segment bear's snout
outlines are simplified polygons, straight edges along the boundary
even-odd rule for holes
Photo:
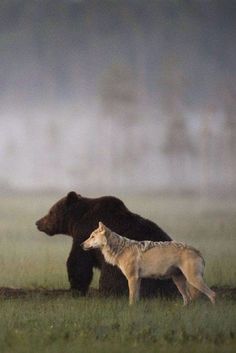
[[[46,219],[42,218],[38,220],[35,222],[35,224],[39,231],[44,231],[46,230],[45,227],[46,229],[45,220]]]
[[[42,220],[40,219],[36,221],[35,224],[37,226],[38,230],[41,230],[42,222]]]
[[[51,236],[57,234],[57,232],[53,226],[49,221],[47,216],[44,217],[35,222],[37,229],[41,232],[47,233],[46,234]]]

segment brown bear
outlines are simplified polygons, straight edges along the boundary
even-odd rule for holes
[[[104,260],[99,250],[93,250],[90,252],[85,252],[80,245],[98,225],[99,220],[103,222],[111,229],[119,234],[136,240],[168,241],[172,239],[157,225],[151,221],[131,212],[120,199],[111,196],[107,196],[96,198],[86,198],[72,191],[65,197],[60,200],[52,206],[48,214],[36,222],[37,229],[51,236],[58,234],[70,235],[73,239],[73,244],[67,262],[67,268],[69,281],[72,289],[83,295],[86,295],[93,276],[93,268],[98,268],[101,272],[99,282],[99,289],[103,294],[110,295],[110,294],[117,295],[128,293],[127,281],[119,269],[108,264]],[[141,296],[146,296],[167,295],[173,293],[177,293],[172,281],[163,281],[151,279],[142,279],[140,292]]]

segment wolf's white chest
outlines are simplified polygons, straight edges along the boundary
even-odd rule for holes
[[[116,258],[110,251],[106,250],[105,250],[102,252],[105,259],[105,261],[114,266],[115,264],[116,266]]]

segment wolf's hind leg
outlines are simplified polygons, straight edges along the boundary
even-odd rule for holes
[[[197,276],[187,278],[188,282],[193,286],[203,293],[209,298],[213,305],[214,304],[215,304],[216,293],[209,288],[205,283],[201,275],[197,275]]]
[[[187,288],[187,284],[186,279],[183,274],[179,274],[172,277],[173,281],[181,294],[183,298],[184,304],[185,305],[189,304],[189,303],[191,300],[191,298],[188,293]]]
[[[209,288],[203,280],[204,264],[203,260],[200,258],[195,259],[195,261],[188,261],[183,264],[182,263],[181,270],[189,283],[207,296],[214,305],[215,303],[215,299],[216,295],[214,291]]]
[[[197,288],[193,286],[187,281],[186,282],[187,291],[189,295],[189,296],[191,299],[191,301],[197,299],[200,295],[203,292],[200,292]]]
[[[194,262],[196,261],[189,263],[187,263],[183,266],[181,266],[181,270],[190,284],[191,285],[196,288],[207,296],[214,305],[215,303],[215,299],[216,295],[215,292],[210,289],[206,284],[203,279],[203,275],[204,265],[203,266],[202,261],[200,262],[198,261]]]

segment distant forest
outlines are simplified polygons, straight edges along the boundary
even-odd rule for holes
[[[199,105],[230,106],[232,98],[235,102],[236,48],[236,1],[202,0],[158,0],[99,0],[86,0],[82,1],[68,0],[1,0],[0,5],[0,50],[1,54],[0,77],[1,88],[0,99],[2,105],[15,104],[50,104],[80,101],[98,96],[102,81],[115,65],[119,65],[131,71],[142,94],[147,96],[150,104],[161,104],[164,109],[178,99],[185,105],[193,108]]]
[[[203,194],[219,192],[236,193],[236,1],[212,0],[48,0],[1,0],[0,8],[0,186],[19,188],[65,188],[78,187],[111,190],[197,190]]]

